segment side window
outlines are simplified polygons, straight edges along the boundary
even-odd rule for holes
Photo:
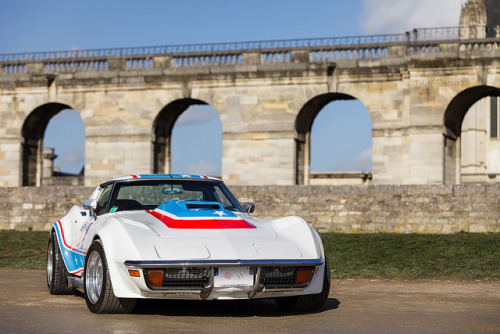
[[[95,211],[97,215],[101,215],[105,213],[106,213],[106,207],[112,187],[112,185],[110,184],[104,188],[99,197],[97,200],[97,206]]]
[[[219,187],[215,187],[217,198],[218,196],[218,200],[226,210],[233,211],[235,211],[235,209],[231,202],[228,199]]]

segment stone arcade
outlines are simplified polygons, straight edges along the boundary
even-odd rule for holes
[[[43,172],[43,134],[50,118],[63,109],[72,108],[80,114],[86,129],[85,185],[91,186],[111,176],[134,173],[167,173],[170,169],[170,139],[173,126],[180,114],[193,104],[211,104],[219,114],[223,129],[222,177],[229,185],[280,185],[311,184],[309,167],[310,132],[315,115],[330,101],[358,98],[366,107],[372,119],[373,157],[372,184],[454,184],[462,182],[461,174],[500,175],[500,166],[479,167],[478,158],[486,165],[490,150],[498,152],[500,148],[494,145],[484,148],[484,158],[466,155],[468,169],[462,169],[461,155],[462,139],[462,123],[467,112],[473,104],[483,98],[500,96],[500,37],[498,33],[498,10],[490,0],[469,0],[462,9],[461,26],[456,28],[420,29],[398,35],[208,45],[0,55],[0,186],[39,186]],[[472,122],[466,132],[478,134],[486,128],[489,135],[482,139],[474,135],[470,142],[484,142],[493,136],[494,124],[488,120]],[[477,119],[485,119],[484,112]]]

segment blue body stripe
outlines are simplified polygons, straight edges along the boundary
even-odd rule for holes
[[[60,249],[68,272],[73,274],[82,271],[84,267],[85,259],[85,254],[80,250],[72,249],[67,246],[64,239],[64,234],[61,229],[62,227],[57,223],[54,224],[58,240]]]
[[[170,201],[162,203],[156,208],[172,214],[178,217],[183,218],[191,217],[206,218],[238,218],[234,213],[223,208],[221,204],[217,202],[198,201],[188,200],[170,200]],[[206,208],[207,205],[211,205],[215,208]],[[190,209],[186,206],[191,205],[194,207]]]

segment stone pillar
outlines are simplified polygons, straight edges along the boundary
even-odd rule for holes
[[[121,56],[110,56],[107,58],[108,66],[108,70],[113,71],[127,70],[127,64],[125,59]]]
[[[44,147],[43,149],[43,153],[42,174],[42,179],[49,178],[51,179],[54,166],[54,160],[58,157],[56,156],[58,155],[54,154],[54,149],[52,148]]]
[[[157,68],[162,68],[166,69],[166,68],[170,69],[173,67],[172,62],[172,57],[168,56],[155,56],[154,58],[153,56],[154,67]]]
[[[486,6],[484,0],[469,0],[464,4],[462,5],[459,23],[460,28],[459,35],[459,39],[480,39],[486,37],[487,15],[487,11]]]
[[[115,177],[127,175],[153,173],[153,160],[152,127],[155,111],[161,109],[155,105],[156,100],[151,99],[143,90],[130,90],[128,91],[115,91],[108,93],[99,92],[86,95],[79,109],[86,131],[85,154],[85,186],[95,186],[108,179]]]
[[[443,174],[444,184],[455,184],[457,177],[457,171],[456,166],[458,166],[457,161],[459,159],[457,151],[457,147],[460,145],[457,142],[457,138],[452,137],[447,135],[445,135],[443,139],[444,143],[443,156],[444,154],[443,169]],[[460,138],[459,136],[458,142]]]
[[[295,163],[296,145],[294,123],[298,107],[293,104],[299,94],[288,86],[277,88],[271,90],[259,87],[229,89],[224,91],[212,99],[212,105],[219,112],[223,126],[222,143],[222,179],[230,185],[293,185],[295,181]]]
[[[35,62],[27,62],[26,65],[26,72],[30,74],[33,73],[43,73],[44,71],[44,63],[39,61]]]
[[[21,149],[21,144],[18,139],[0,138],[0,187],[16,187],[22,185],[22,180],[20,180],[21,174],[20,158],[21,154],[20,147]]]
[[[118,135],[96,136],[86,136],[85,182],[85,186],[95,186],[108,179],[119,176],[137,174],[144,174],[151,173],[151,154],[152,150],[151,137],[146,135]]]
[[[404,163],[409,155],[407,143],[400,130],[372,130],[372,164],[373,184],[398,184],[403,183],[404,176],[409,174]]]
[[[264,132],[242,133],[223,133],[222,138],[223,151],[222,164],[222,178],[227,183],[231,185],[290,185],[294,184],[294,162],[292,158],[295,152],[295,141],[293,131],[287,132]]]
[[[436,127],[414,128],[409,129],[409,133],[407,139],[409,143],[409,174],[407,178],[403,183],[408,184],[443,184],[443,170],[444,166],[443,147],[443,135],[442,126],[436,126]]]
[[[262,55],[262,53],[261,52],[257,52],[249,53],[251,52],[246,52],[242,54],[242,64],[245,65],[256,65],[261,63]]]
[[[295,184],[300,185],[308,185],[310,181],[310,142],[311,144],[310,136],[311,132],[304,134],[297,134],[295,139],[296,143],[295,168]]]

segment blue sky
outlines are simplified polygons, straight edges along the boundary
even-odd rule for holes
[[[458,26],[460,7],[465,0],[280,0],[257,0],[247,1],[225,0],[165,0],[161,1],[99,0],[76,1],[70,0],[0,0],[0,53],[16,53],[25,52],[182,44],[348,36],[387,33],[397,33],[420,27]],[[345,102],[330,103],[317,116],[312,128],[312,171],[371,170],[371,121],[365,108],[359,101]],[[216,111],[209,107],[193,107],[183,114],[174,128],[172,154],[173,172],[187,172],[220,175],[221,146],[220,142],[221,126]],[[46,131],[45,146],[56,148],[57,159],[55,163],[67,172],[79,172],[83,164],[85,130],[76,112],[65,112],[54,117]],[[197,141],[193,133],[210,138],[206,147],[190,144]]]

